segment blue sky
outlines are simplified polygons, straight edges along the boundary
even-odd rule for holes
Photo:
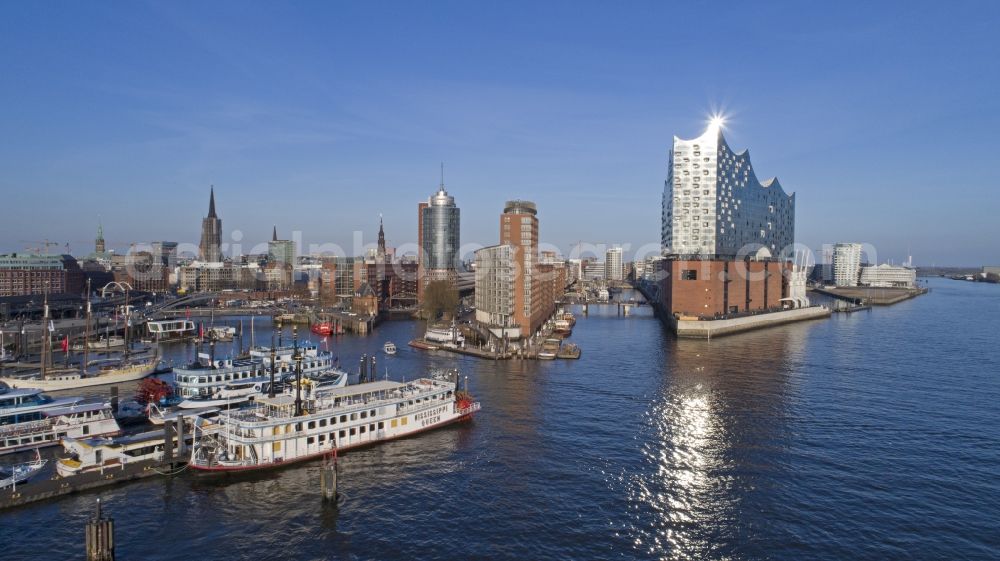
[[[1000,262],[995,128],[1000,87],[1000,5],[990,2],[821,4],[509,2],[292,3],[206,2],[5,3],[0,20],[0,210],[0,250],[18,250],[43,237],[68,244],[76,254],[89,253],[99,215],[110,246],[162,239],[196,243],[212,183],[226,233],[239,228],[244,247],[269,238],[273,223],[283,236],[298,229],[306,242],[351,246],[355,229],[373,243],[382,212],[390,245],[414,241],[417,203],[437,189],[440,161],[445,161],[447,187],[462,209],[462,242],[496,243],[503,201],[523,197],[538,202],[542,239],[567,251],[577,242],[630,244],[633,248],[658,242],[661,193],[672,136],[697,136],[714,110],[728,114],[727,140],[734,149],[749,148],[759,176],[777,175],[787,190],[797,192],[796,241],[815,247],[838,240],[871,242],[882,259],[902,260],[909,250],[918,264],[971,265]]]

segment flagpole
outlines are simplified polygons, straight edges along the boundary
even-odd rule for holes
[[[130,353],[130,340],[129,333],[131,325],[131,314],[129,308],[129,289],[127,287],[124,291],[125,295],[125,306],[124,311],[125,315],[124,338],[125,349],[124,350],[124,357],[125,361],[128,361]]]
[[[48,292],[48,283],[46,282],[44,290],[43,303],[43,314],[42,335],[43,339],[40,341],[41,345],[41,360],[40,379],[46,379],[47,364],[48,356],[46,351],[52,351],[49,347],[51,343],[51,334],[48,330],[50,329],[51,323],[49,319]]]
[[[83,353],[83,361],[81,369],[81,375],[85,375],[89,361],[89,342],[91,322],[91,279],[87,279],[87,286],[86,314],[85,325],[85,335]]]

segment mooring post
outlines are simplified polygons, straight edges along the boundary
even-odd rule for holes
[[[163,425],[164,429],[164,439],[163,458],[165,463],[171,463],[174,455],[174,443],[173,439],[174,433],[172,420],[165,420]]]
[[[181,459],[185,458],[186,454],[185,431],[184,418],[182,415],[178,415],[176,422],[176,426],[177,444],[176,442],[177,457]]]
[[[328,456],[324,458],[324,462],[321,471],[321,492],[324,500],[336,503],[338,497],[337,484],[338,486],[337,461],[336,454],[331,463]]]
[[[86,561],[114,561],[114,520],[109,517],[102,517],[101,502],[98,498],[95,516],[87,522],[85,533]]]

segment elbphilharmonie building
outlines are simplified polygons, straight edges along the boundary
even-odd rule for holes
[[[795,196],[786,194],[776,178],[759,181],[753,169],[747,149],[736,154],[728,145],[718,123],[714,123],[699,137],[688,141],[674,136],[663,197],[661,241],[664,255],[734,257],[739,256],[776,257],[791,250],[794,239]]]

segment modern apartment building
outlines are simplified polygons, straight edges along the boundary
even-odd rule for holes
[[[620,281],[624,279],[623,254],[623,250],[619,247],[607,249],[605,256],[605,279],[609,281]]]
[[[874,266],[863,266],[860,273],[859,284],[863,286],[876,287],[884,287],[913,288],[916,283],[916,270],[910,267],[896,266],[885,264]]]
[[[475,254],[475,287],[476,321],[513,339],[520,339],[520,327],[515,317],[515,248],[508,244],[501,244],[480,249]]]
[[[606,280],[606,274],[607,268],[605,262],[595,260],[585,261],[582,269],[583,279],[587,281],[597,281]]]
[[[832,259],[833,278],[835,286],[842,287],[853,287],[859,284],[862,263],[861,259],[862,251],[862,245],[859,243],[838,243],[834,245]]]

